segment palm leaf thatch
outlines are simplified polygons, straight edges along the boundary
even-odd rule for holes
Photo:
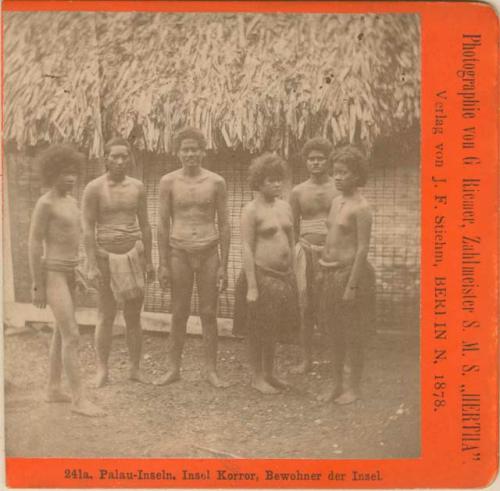
[[[336,143],[357,142],[369,148],[378,136],[390,134],[409,127],[419,119],[420,95],[419,25],[417,15],[357,15],[104,13],[89,12],[31,13],[18,12],[5,14],[5,139],[16,141],[20,148],[42,141],[71,140],[89,149],[90,156],[102,156],[104,139],[118,134],[135,140],[136,144],[150,151],[170,152],[172,132],[187,123],[201,128],[208,140],[209,148],[240,147],[252,152],[270,148],[286,155],[292,142],[299,143],[314,135],[324,135]]]

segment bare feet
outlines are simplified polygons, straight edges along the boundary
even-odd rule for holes
[[[134,381],[139,383],[148,384],[149,382],[142,373],[139,369],[130,369],[129,376],[129,380]]]
[[[278,389],[290,389],[292,385],[285,381],[274,376],[270,376],[266,378],[266,381],[272,386]]]
[[[87,399],[82,398],[78,401],[73,403],[71,409],[74,412],[80,415],[91,417],[103,416],[106,414],[103,410]]]
[[[341,392],[341,386],[339,385],[334,385],[328,389],[322,394],[317,397],[318,401],[323,402],[330,402],[335,400],[340,396]]]
[[[45,401],[49,403],[67,403],[71,402],[71,397],[67,394],[63,392],[60,388],[56,389],[48,389],[46,394],[45,397]]]
[[[107,370],[98,369],[95,380],[95,384],[96,388],[100,388],[108,384],[109,383],[109,379]]]
[[[213,386],[217,388],[226,388],[230,386],[229,382],[221,380],[215,372],[209,372],[206,377],[206,380]]]
[[[335,403],[341,405],[345,405],[350,404],[356,401],[359,397],[358,393],[351,389],[349,389],[343,393],[338,397],[334,400]]]
[[[166,374],[155,381],[153,383],[154,385],[161,386],[170,384],[179,380],[180,380],[180,374],[179,370],[169,370]]]
[[[291,368],[291,373],[296,374],[305,374],[311,371],[312,365],[311,361],[307,361],[305,360],[296,366]]]
[[[253,379],[251,385],[254,388],[263,394],[267,395],[271,395],[278,394],[280,391],[271,385],[265,380],[261,378],[257,379]]]

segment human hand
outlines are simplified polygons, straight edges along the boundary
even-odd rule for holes
[[[355,300],[355,298],[356,288],[351,287],[347,287],[344,293],[343,297],[343,301],[347,302],[351,302]]]
[[[217,272],[217,284],[218,292],[221,293],[227,288],[228,284],[228,280],[227,271],[222,267],[220,267]]]
[[[100,285],[102,279],[102,275],[100,271],[96,265],[90,265],[92,266],[88,266],[87,273],[88,284],[94,288],[98,289]]]
[[[168,267],[163,265],[161,265],[158,269],[158,280],[160,284],[160,287],[164,290],[168,288],[170,281],[170,272]]]
[[[46,307],[46,295],[45,286],[33,285],[31,290],[32,296],[32,304],[38,308],[43,309]]]
[[[145,273],[146,278],[146,282],[149,283],[153,282],[155,278],[155,270],[153,264],[150,262],[146,264]]]
[[[254,303],[257,301],[258,297],[258,290],[255,286],[254,288],[248,288],[246,297],[247,303]]]

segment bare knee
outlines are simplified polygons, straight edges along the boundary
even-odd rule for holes
[[[216,323],[216,317],[215,313],[212,313],[200,312],[200,318],[203,325],[215,325]]]
[[[215,314],[200,314],[201,321],[203,330],[203,337],[211,339],[217,337],[217,329],[216,318]]]
[[[172,323],[175,325],[181,325],[186,324],[189,316],[190,310],[190,305],[180,304],[174,305],[172,307]]]
[[[63,349],[76,349],[78,348],[79,340],[79,335],[77,326],[74,326],[74,328],[67,331],[69,332],[64,332],[62,335],[62,343]]]
[[[123,313],[127,326],[132,325],[130,327],[135,326],[140,324],[140,319],[143,299],[135,301],[127,302],[124,307]]]

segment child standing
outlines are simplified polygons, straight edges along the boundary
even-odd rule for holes
[[[375,289],[375,281],[374,270],[367,260],[371,234],[372,218],[371,207],[358,189],[367,182],[367,163],[361,152],[353,146],[347,146],[333,153],[331,158],[333,163],[333,176],[337,189],[341,194],[333,199],[327,222],[328,231],[324,249],[320,260],[322,281],[321,296],[320,300],[322,321],[330,336],[333,367],[333,381],[326,392],[320,399],[326,401],[332,400],[339,404],[350,404],[360,397],[360,385],[364,360],[363,348],[373,320]],[[343,384],[343,369],[346,356],[350,359],[351,370],[349,383]]]
[[[46,397],[47,402],[72,402],[72,411],[87,416],[97,416],[103,414],[102,410],[87,399],[83,392],[78,359],[78,345],[79,335],[74,306],[75,270],[78,264],[78,251],[80,236],[80,212],[76,201],[70,194],[76,182],[78,170],[83,161],[83,156],[67,145],[53,145],[42,153],[39,160],[42,181],[52,188],[37,201],[32,217],[29,238],[29,260],[32,279],[32,299],[35,306],[43,309],[48,303],[55,318],[55,325],[49,355],[49,378]],[[63,366],[71,391],[71,398],[61,390],[61,378]]]

